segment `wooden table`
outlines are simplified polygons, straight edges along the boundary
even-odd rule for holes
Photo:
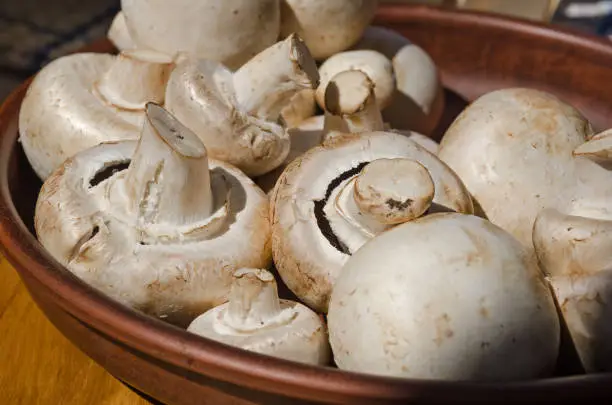
[[[44,316],[30,297],[16,272],[6,260],[0,257],[0,404],[15,405],[142,405],[148,404],[87,357],[62,336]]]

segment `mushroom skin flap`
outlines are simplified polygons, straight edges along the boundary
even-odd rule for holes
[[[339,137],[309,151],[289,164],[279,179],[271,195],[272,245],[275,264],[284,282],[306,304],[321,312],[326,312],[328,300],[334,282],[346,260],[369,239],[394,225],[380,222],[376,217],[392,211],[406,202],[430,205],[426,213],[448,210],[465,213],[473,213],[471,198],[458,177],[435,156],[404,135],[384,132],[372,132]],[[410,190],[398,190],[393,186],[387,191],[396,197],[373,217],[364,210],[382,206],[368,204],[365,199],[355,200],[356,181],[366,167],[379,159],[390,159],[386,170],[401,179],[405,164],[400,161],[406,159],[417,162],[429,176],[424,176],[414,165],[410,173],[419,174],[412,179],[426,182],[414,190],[418,195],[408,198]],[[433,182],[433,199],[422,194],[423,190],[428,190],[427,182]],[[413,210],[406,210],[401,216],[400,222],[412,219]],[[380,178],[380,185],[384,186],[384,178]],[[371,194],[368,199],[376,200]]]
[[[158,105],[149,104],[140,140],[102,144],[77,154],[55,171],[43,185],[36,206],[35,225],[38,238],[52,256],[85,282],[124,304],[181,325],[208,309],[226,301],[231,284],[233,271],[242,267],[266,267],[271,263],[269,209],[267,197],[248,177],[231,165],[219,161],[209,160],[204,146],[199,138]]]

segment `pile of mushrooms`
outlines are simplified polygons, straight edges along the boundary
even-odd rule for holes
[[[438,125],[444,106],[444,92],[436,65],[424,50],[392,30],[372,26],[377,0],[179,0],[122,0],[122,7],[107,35],[120,51],[118,55],[84,53],[63,57],[43,68],[30,87],[20,112],[20,140],[33,169],[44,182],[36,205],[35,226],[38,239],[51,256],[91,287],[127,306],[183,328],[188,332],[245,350],[309,364],[380,375],[444,380],[509,381],[550,377],[560,356],[561,324],[565,322],[586,372],[612,371],[612,328],[605,322],[612,313],[612,225],[611,131],[596,134],[580,112],[549,94],[531,89],[504,89],[487,94],[472,103],[449,128],[439,145],[428,137]],[[288,288],[300,302],[283,299],[279,286]]]

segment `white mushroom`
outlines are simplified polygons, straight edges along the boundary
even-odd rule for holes
[[[302,301],[321,312],[325,312],[334,282],[346,260],[368,240],[397,223],[410,220],[424,213],[449,210],[466,213],[473,212],[471,199],[458,177],[444,164],[433,155],[406,137],[398,134],[381,132],[374,132],[336,137],[333,141],[312,149],[292,162],[285,170],[276,184],[271,196],[273,227],[272,247],[276,266],[285,283]]]
[[[184,324],[208,309],[227,300],[233,272],[241,267],[267,267],[271,261],[268,198],[243,173],[228,164],[208,159],[206,150],[199,138],[158,105],[148,104],[140,142],[128,141],[103,144],[79,153],[68,160],[47,179],[40,193],[36,208],[35,225],[38,238],[51,255],[84,281],[122,303],[179,324]]]
[[[533,242],[538,259],[543,269],[547,272],[580,359],[587,372],[612,372],[612,329],[609,320],[612,315],[612,232],[612,174],[604,163],[609,163],[612,149],[612,130],[592,137],[590,141],[579,146],[574,152],[576,163],[575,185],[564,206],[545,209],[538,214],[533,227]]]
[[[297,127],[306,120],[314,116],[317,111],[317,105],[315,99],[315,90],[311,89],[305,89],[300,91],[291,98],[287,106],[282,109],[281,114],[283,120],[286,127],[291,128]]]
[[[303,42],[297,36],[293,35],[259,54],[234,73],[219,63],[211,61],[187,59],[180,63],[172,74],[167,87],[166,107],[182,122],[193,131],[204,141],[212,157],[229,162],[251,176],[257,176],[272,170],[282,164],[290,150],[290,141],[285,128],[277,124],[282,110],[295,94],[304,89],[316,88],[319,78],[316,65]]]
[[[276,42],[280,31],[280,9],[279,0],[148,0],[122,0],[121,4],[128,28],[135,44],[140,48],[156,50],[171,55],[182,51],[192,56],[219,62],[235,70],[258,53]]]
[[[319,70],[321,81],[316,93],[316,98],[317,102],[322,109],[326,110],[328,109],[325,102],[327,88],[331,79],[341,72],[351,70],[359,70],[366,74],[375,84],[375,90],[376,98],[380,111],[390,105],[396,88],[396,81],[391,61],[381,53],[370,50],[356,50],[343,52],[333,55],[322,64]]]
[[[552,295],[544,277],[521,244],[505,231],[478,217],[453,213],[441,213],[421,218],[401,225],[371,240],[348,260],[337,279],[331,299],[328,317],[330,340],[336,364],[342,369],[371,374],[409,378],[451,380],[507,381],[545,377],[554,370],[560,344],[560,325]]]
[[[338,73],[328,84],[325,97],[328,110],[325,115],[316,116],[305,120],[297,127],[288,130],[291,141],[291,149],[283,164],[276,169],[256,179],[257,184],[265,191],[271,190],[287,165],[307,151],[326,142],[333,142],[334,138],[366,132],[381,131],[385,128],[380,111],[377,106],[373,83],[366,74],[358,70],[349,70]],[[437,143],[422,135],[408,131],[402,131],[401,133],[428,149],[437,149]]]
[[[325,323],[318,315],[307,307],[297,302],[279,299],[276,282],[273,275],[266,270],[252,269],[240,269],[234,273],[229,302],[212,309],[195,319],[187,331],[233,346],[259,353],[294,361],[316,365],[327,365],[330,358],[330,352]]]
[[[551,95],[541,91],[526,89],[505,89],[489,93],[479,98],[460,114],[443,137],[438,156],[457,173],[489,219],[512,234],[527,247],[532,247],[532,231],[534,222],[539,212],[546,208],[564,209],[576,198],[586,201],[604,189],[610,189],[605,182],[594,180],[601,176],[611,181],[606,172],[588,159],[575,157],[574,150],[582,145],[593,132],[587,120],[575,109]],[[605,202],[598,198],[592,201]]]
[[[391,30],[380,27],[369,27],[365,32],[363,38],[355,45],[354,50],[376,50],[392,60],[393,70],[397,86],[390,105],[383,110],[383,119],[397,129],[408,129],[427,135],[432,133],[441,119],[445,102],[444,91],[436,65],[429,55],[422,49],[401,35]]]
[[[126,50],[133,49],[137,48],[133,41],[129,32],[123,12],[119,12],[115,17],[112,22],[107,35],[108,39],[112,42],[115,47],[121,51]]]
[[[508,89],[490,93],[477,100],[459,116],[442,140],[439,156],[459,174],[490,220],[513,234],[528,248],[534,248],[541,267],[548,274],[578,353],[587,371],[612,370],[612,329],[607,325],[612,299],[609,247],[612,243],[610,224],[612,220],[612,174],[609,170],[612,131],[593,136],[590,123],[576,110],[548,93],[525,89]]]
[[[374,17],[378,4],[378,0],[281,0],[281,33],[283,37],[295,32],[303,38],[317,60],[322,60],[349,48],[357,42]]]
[[[20,140],[31,165],[39,177],[44,180],[66,159],[78,152],[106,141],[137,139],[143,119],[145,102],[163,102],[166,82],[173,66],[171,59],[151,51],[126,51],[117,56],[87,53],[65,56],[54,61],[40,71],[30,86],[21,107],[19,119]]]

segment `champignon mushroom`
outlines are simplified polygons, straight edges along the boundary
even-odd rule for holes
[[[374,17],[378,4],[378,0],[281,0],[281,36],[284,37],[294,32],[299,34],[305,41],[316,60],[322,60],[349,48],[357,42],[366,28],[371,22]]]
[[[268,198],[250,179],[237,169],[226,163],[208,159],[206,148],[196,136],[162,108],[154,104],[148,104],[140,141],[106,143],[81,152],[69,159],[49,177],[42,187],[36,207],[35,226],[39,240],[52,256],[84,281],[122,303],[181,325],[214,306],[226,301],[234,270],[244,267],[266,267],[271,263],[269,211]]]
[[[128,139],[137,139],[144,114],[144,106],[147,101],[163,102],[166,82],[173,66],[171,59],[155,52],[130,50],[115,56],[104,54],[82,53],[62,57],[52,62],[41,70],[30,85],[21,107],[19,119],[20,140],[30,163],[37,175],[43,180],[66,159],[78,152],[106,141],[116,141]]]
[[[255,55],[276,42],[280,31],[280,11],[279,0],[159,0],[122,0],[121,4],[128,28],[134,43],[140,48],[156,50],[171,55],[182,51],[193,57],[207,59],[219,62],[231,69],[237,69]]]
[[[316,98],[318,105],[326,111],[328,108],[325,103],[327,87],[331,79],[341,72],[351,70],[359,70],[366,74],[375,84],[375,88],[376,100],[381,111],[390,104],[396,88],[396,81],[391,61],[381,53],[370,50],[355,50],[338,53],[332,56],[323,63],[319,69],[321,81],[316,93]]]
[[[348,70],[339,73],[328,83],[325,97],[328,109],[325,114],[305,120],[297,127],[288,130],[291,141],[291,149],[284,163],[274,170],[256,179],[257,184],[265,191],[271,190],[287,165],[308,150],[327,142],[332,142],[334,138],[366,132],[380,131],[385,128],[381,114],[376,103],[375,86],[366,74],[358,70]],[[408,131],[401,131],[406,136],[430,150],[434,141],[422,135]]]
[[[315,99],[315,90],[311,89],[305,89],[300,91],[291,98],[287,106],[282,109],[281,114],[285,124],[288,128],[292,128],[296,127],[309,118],[313,117],[317,111],[317,105]]]
[[[202,139],[213,157],[233,164],[250,176],[258,176],[274,169],[283,162],[290,150],[290,141],[285,128],[277,124],[282,110],[290,99],[302,89],[316,88],[319,78],[316,65],[303,41],[295,34],[259,54],[234,73],[219,63],[206,60],[187,59],[180,63],[171,75],[167,88],[166,103],[168,110]]]
[[[453,213],[441,213],[420,218],[401,225],[371,240],[347,261],[337,279],[332,294],[328,316],[330,340],[336,364],[342,369],[379,375],[424,379],[457,380],[507,381],[544,377],[553,371],[558,354],[560,339],[560,325],[552,295],[544,277],[521,244],[505,231],[478,217]]]
[[[112,22],[106,37],[112,42],[115,47],[121,51],[126,50],[133,49],[137,48],[133,41],[129,32],[125,18],[125,15],[120,10],[116,15]]]
[[[602,173],[603,169],[587,159],[575,156],[573,152],[593,134],[590,124],[578,111],[552,95],[536,90],[516,88],[495,91],[480,97],[459,115],[443,137],[438,156],[457,173],[482,209],[489,220],[512,234],[527,247],[532,247],[532,231],[534,222],[539,212],[546,208],[565,209],[572,199],[594,197],[605,185],[588,178],[594,173]]]
[[[339,137],[328,143],[310,150],[289,164],[276,184],[271,196],[272,242],[274,260],[280,275],[289,288],[305,303],[319,311],[325,312],[334,282],[346,260],[368,240],[397,223],[410,220],[424,213],[449,210],[466,213],[473,212],[471,199],[458,177],[444,164],[433,155],[406,137],[395,133],[373,132]]]
[[[422,49],[401,35],[391,30],[380,27],[368,27],[360,41],[354,46],[354,50],[374,50],[391,59],[396,82],[396,90],[392,97],[390,105],[383,110],[384,121],[390,123],[393,128],[400,129],[408,129],[427,135],[433,132],[442,116],[445,100],[443,88],[436,65],[429,55]]]
[[[537,216],[533,229],[533,242],[539,262],[548,275],[579,356],[587,372],[612,372],[612,328],[609,323],[612,312],[612,269],[610,265],[612,258],[612,209],[610,205],[612,198],[612,174],[608,171],[611,147],[611,130],[593,137],[587,142],[577,147],[574,152],[578,172],[572,176],[576,182],[564,204],[542,210]]]
[[[326,325],[319,316],[307,307],[297,302],[279,299],[276,282],[273,275],[266,270],[254,269],[240,269],[234,273],[229,302],[212,309],[195,319],[188,328],[189,332],[233,346],[259,353],[299,362],[317,365],[325,365],[329,363],[330,353]]]

